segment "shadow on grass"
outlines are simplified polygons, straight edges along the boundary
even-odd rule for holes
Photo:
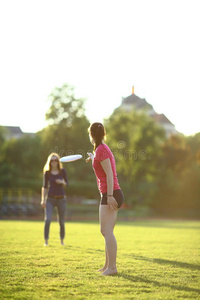
[[[192,288],[188,287],[180,286],[173,285],[159,282],[154,280],[150,280],[146,278],[137,276],[130,275],[123,272],[118,272],[120,273],[115,274],[115,276],[124,278],[135,283],[136,282],[141,282],[147,284],[152,284],[158,287],[163,287],[170,288],[174,290],[190,292],[195,292],[199,294],[200,294],[200,289]]]
[[[200,270],[200,265],[191,264],[189,263],[181,262],[170,260],[161,259],[155,258],[151,258],[140,256],[130,255],[136,260],[141,260],[155,263],[165,265],[170,265],[174,267],[189,269],[194,270]]]
[[[105,250],[98,249],[94,249],[88,248],[87,251],[87,253],[97,253],[98,252],[105,253]]]

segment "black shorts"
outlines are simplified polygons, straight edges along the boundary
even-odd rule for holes
[[[113,192],[113,196],[117,202],[118,203],[118,207],[119,209],[122,205],[124,201],[124,197],[123,193],[121,189],[117,189],[119,190],[114,190]],[[103,193],[102,195],[101,193],[101,198],[100,205],[107,205],[107,193]]]

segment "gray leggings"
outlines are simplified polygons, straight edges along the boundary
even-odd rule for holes
[[[52,218],[53,209],[56,205],[57,209],[59,218],[60,232],[60,238],[63,239],[64,239],[65,235],[65,216],[66,202],[66,198],[56,199],[48,197],[45,210],[45,221],[44,232],[44,236],[45,240],[49,239],[49,231],[50,225]]]

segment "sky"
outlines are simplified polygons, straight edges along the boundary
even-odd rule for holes
[[[82,98],[86,98],[86,114],[90,122],[100,121],[112,114],[113,110],[121,104],[122,98],[130,95],[134,86],[136,95],[143,98],[152,105],[157,113],[164,113],[175,126],[177,130],[187,135],[192,135],[200,131],[199,113],[200,101],[200,55],[199,30],[200,26],[199,9],[199,0],[73,0],[17,0],[0,1],[0,37],[1,41],[0,54],[0,125],[15,126],[20,126],[23,132],[36,132],[47,126],[44,116],[51,104],[48,100],[48,96],[56,86],[61,87],[63,83],[67,83],[75,87],[75,95]]]

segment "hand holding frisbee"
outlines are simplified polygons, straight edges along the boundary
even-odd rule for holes
[[[71,155],[65,156],[61,158],[60,159],[61,162],[70,162],[78,160],[82,158],[82,155],[78,154],[76,155]]]

